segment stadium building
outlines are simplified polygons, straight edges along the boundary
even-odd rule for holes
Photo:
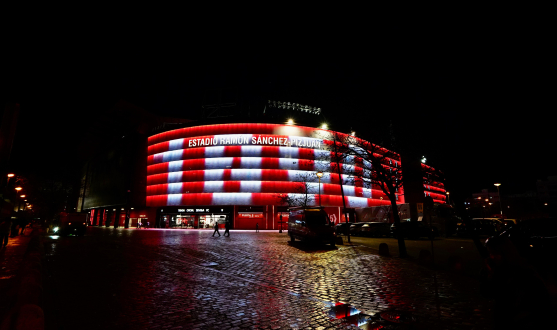
[[[270,116],[269,108],[264,116],[242,119],[238,116],[231,118],[208,119],[196,121],[157,117],[124,102],[108,115],[120,120],[113,132],[102,132],[104,137],[113,134],[113,139],[97,147],[84,168],[78,209],[90,213],[90,224],[96,226],[135,227],[140,223],[144,226],[163,228],[211,228],[216,221],[221,225],[228,220],[234,229],[254,229],[257,223],[260,229],[278,229],[285,224],[289,207],[294,205],[323,206],[333,222],[358,221],[358,214],[368,213],[376,207],[388,207],[391,203],[380,188],[369,181],[369,164],[364,164],[362,159],[351,156],[335,158],[335,138],[349,136],[345,133],[310,126],[316,119],[305,121],[306,126],[287,123],[285,119]],[[444,203],[444,189],[437,189],[442,183],[426,185],[425,181],[418,195],[427,196],[430,192],[437,203]],[[402,166],[399,154],[389,152],[388,166],[396,167]],[[405,204],[405,192],[401,189],[397,193],[397,204]]]
[[[235,229],[253,229],[258,222],[260,228],[279,229],[281,215],[286,215],[288,206],[298,199],[308,206],[324,206],[333,222],[344,221],[343,206],[352,209],[389,204],[388,200],[381,190],[362,178],[366,176],[361,159],[350,157],[344,158],[344,163],[339,163],[340,177],[336,162],[330,162],[333,151],[332,134],[343,134],[315,128],[280,124],[237,123],[188,127],[160,133],[149,137],[148,142],[146,207],[156,208],[161,226],[184,226],[188,228],[208,228],[216,221],[231,221]],[[392,159],[392,166],[399,166],[401,159]],[[404,202],[402,190],[400,193],[400,203]]]

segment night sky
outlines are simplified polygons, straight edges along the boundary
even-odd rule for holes
[[[471,48],[456,44],[448,48],[431,49],[427,52],[409,48],[395,54],[382,54],[378,48],[365,50],[324,48],[317,52],[296,48],[292,50],[278,50],[267,47],[244,50],[223,50],[215,52],[185,52],[168,58],[143,56],[132,57],[103,55],[102,60],[91,53],[54,53],[33,60],[28,56],[16,59],[3,77],[2,101],[17,101],[22,105],[11,162],[13,169],[42,176],[55,176],[76,166],[76,150],[83,132],[99,111],[109,108],[118,100],[123,99],[158,115],[197,119],[205,90],[216,88],[236,88],[247,102],[269,98],[321,107],[331,129],[346,130],[352,128],[362,137],[387,146],[390,123],[395,140],[395,151],[425,154],[429,164],[445,172],[447,179],[446,185],[452,196],[462,199],[484,188],[494,189],[493,183],[502,182],[501,192],[516,193],[535,189],[535,181],[557,173],[553,166],[555,134],[553,114],[556,101],[549,96],[554,93],[553,68],[547,65],[549,55],[540,48],[533,48],[528,52],[512,52],[513,48],[498,44],[484,43]]]

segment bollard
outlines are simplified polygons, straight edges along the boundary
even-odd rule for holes
[[[380,243],[379,248],[379,255],[387,257],[389,257],[391,256],[389,252],[389,248],[387,244],[385,243]]]
[[[429,267],[432,266],[432,259],[431,252],[428,250],[420,250],[418,261],[418,264]]]
[[[44,330],[44,313],[42,309],[36,305],[28,304],[22,306],[19,311],[17,317],[15,329],[18,330]]]

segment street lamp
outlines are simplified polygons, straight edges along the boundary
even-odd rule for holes
[[[499,187],[501,184],[502,183],[495,183],[494,185],[496,186],[498,191],[498,195],[500,207],[501,216],[503,215],[502,208],[501,200],[500,196],[500,192]]]
[[[22,199],[25,199],[26,195],[23,194],[19,196],[21,198],[20,200],[17,201],[17,209],[18,213],[20,210],[21,212],[22,202],[21,199]],[[23,205],[23,210],[25,210],[25,205]]]
[[[316,175],[317,175],[319,182],[319,205],[321,208],[321,202],[320,189],[321,191],[320,186],[320,180],[323,175],[323,172],[319,171]]]
[[[20,191],[22,190],[22,187],[16,187],[15,190],[19,192]]]
[[[450,206],[450,200],[449,196],[450,198],[450,194],[447,190],[446,195],[447,193],[447,202]]]

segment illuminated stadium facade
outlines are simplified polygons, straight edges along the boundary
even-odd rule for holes
[[[211,228],[217,221],[221,226],[228,220],[234,229],[255,229],[256,224],[262,229],[278,229],[284,226],[289,207],[299,205],[322,206],[335,223],[346,221],[346,213],[351,221],[393,221],[390,201],[379,186],[370,183],[370,165],[359,158],[345,155],[335,157],[343,148],[336,148],[333,141],[349,141],[358,138],[334,131],[312,127],[318,121],[323,122],[325,118],[318,118],[319,108],[308,109],[304,106],[270,102],[263,113],[249,117],[219,112],[220,116],[198,120],[158,117],[123,101],[114,108],[110,118],[116,122],[109,131],[101,121],[92,134],[108,137],[92,151],[84,169],[77,210],[89,212],[91,226],[122,227],[188,228],[194,229]],[[404,192],[401,188],[396,194],[399,216],[404,219],[420,220],[423,200],[430,196],[437,205],[445,204],[444,174],[412,158],[404,158]],[[374,152],[388,156],[381,162],[385,166],[395,168],[401,166],[401,156],[382,148],[374,148]],[[294,125],[291,121],[293,117],[308,126]],[[293,107],[303,109],[298,113],[287,112]]]
[[[230,221],[234,229],[253,229],[257,223],[261,229],[276,229],[280,227],[281,215],[286,216],[288,208],[287,200],[305,199],[308,206],[323,206],[334,222],[344,221],[343,204],[350,210],[391,204],[380,188],[369,183],[365,178],[370,176],[361,159],[345,156],[340,164],[340,178],[336,162],[331,162],[333,152],[333,134],[346,135],[332,131],[292,125],[239,123],[208,125],[182,128],[159,133],[148,138],[146,208],[156,208],[157,227],[206,228],[217,222]],[[400,158],[390,160],[390,166],[400,166]],[[399,191],[397,203],[404,203],[403,191]],[[320,181],[316,175],[319,171],[323,174]]]

